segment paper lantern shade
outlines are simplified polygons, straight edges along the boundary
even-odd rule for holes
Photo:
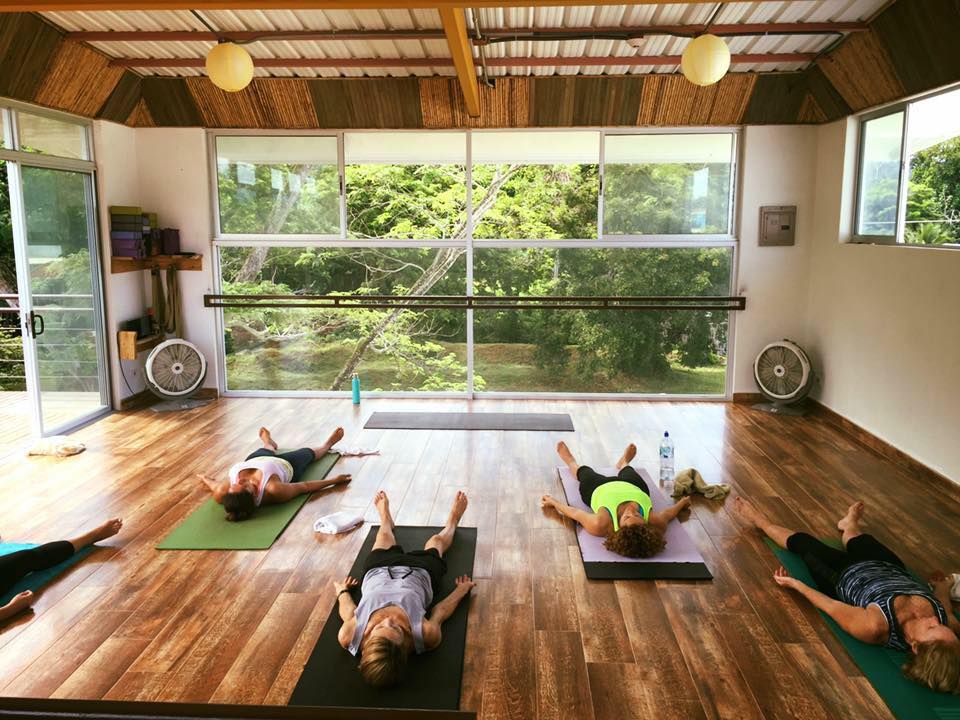
[[[682,54],[681,68],[684,75],[690,82],[700,86],[707,86],[718,82],[728,71],[731,61],[731,55],[728,47],[722,39],[714,35],[705,34],[697,37],[688,43]]]
[[[247,50],[240,46],[233,43],[225,42],[217,45],[207,54],[205,66],[210,80],[218,87],[228,92],[236,92],[244,89],[251,82],[254,72],[253,60]]]

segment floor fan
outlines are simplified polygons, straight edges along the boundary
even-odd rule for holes
[[[154,412],[164,412],[190,409],[205,405],[210,401],[190,399],[202,388],[208,366],[203,355],[194,344],[178,338],[174,338],[163,342],[153,349],[146,360],[145,371],[148,388],[163,401],[152,406]]]
[[[754,364],[754,374],[756,382],[761,392],[770,402],[757,404],[752,407],[766,412],[789,415],[803,415],[807,412],[803,402],[812,389],[814,374],[808,356],[800,346],[789,340],[785,339],[767,345],[758,355]]]

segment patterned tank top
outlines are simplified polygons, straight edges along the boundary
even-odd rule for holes
[[[843,602],[860,607],[865,608],[872,604],[877,605],[883,613],[888,623],[889,633],[886,646],[895,650],[910,651],[910,646],[903,636],[901,627],[895,617],[893,605],[895,598],[902,595],[922,597],[930,602],[938,616],[940,624],[947,624],[947,615],[942,605],[928,589],[903,568],[883,561],[865,561],[851,566],[842,573],[837,584],[837,597]]]

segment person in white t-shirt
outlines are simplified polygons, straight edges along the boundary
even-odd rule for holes
[[[338,427],[323,445],[317,448],[304,448],[282,453],[277,452],[278,446],[265,426],[259,429],[259,436],[263,446],[247,457],[245,461],[233,465],[228,472],[228,479],[220,481],[203,474],[197,475],[212,494],[216,502],[224,506],[228,520],[237,521],[248,519],[260,505],[281,503],[303,494],[307,494],[333,485],[350,482],[352,475],[344,474],[322,480],[298,482],[309,465],[324,456],[344,435],[343,428]]]

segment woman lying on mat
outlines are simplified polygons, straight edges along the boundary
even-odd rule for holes
[[[22,579],[31,573],[49,569],[65,561],[82,549],[94,543],[116,535],[122,527],[122,519],[112,519],[85,534],[69,540],[52,542],[0,556],[0,595],[5,594]],[[30,607],[35,599],[34,593],[28,590],[15,595],[7,604],[0,607],[0,622],[3,622]]]
[[[434,606],[428,618],[427,613],[441,578],[447,570],[443,556],[453,542],[456,528],[468,504],[467,495],[458,491],[443,531],[429,539],[422,550],[405,551],[395,540],[387,495],[381,490],[374,499],[380,515],[381,524],[372,550],[364,563],[361,603],[356,606],[349,591],[359,583],[352,577],[334,583],[342,625],[338,634],[339,644],[353,655],[360,655],[359,669],[365,682],[376,687],[391,685],[399,681],[411,651],[418,654],[435,649],[441,643],[441,626],[452,614],[462,599],[468,595],[475,584],[466,576],[457,577],[455,590]]]
[[[630,558],[649,558],[662,551],[666,545],[665,536],[668,524],[690,505],[690,498],[685,498],[669,508],[659,511],[653,509],[648,486],[636,470],[629,465],[637,450],[634,444],[629,444],[616,466],[620,473],[615,477],[602,476],[589,467],[579,465],[564,442],[558,442],[557,452],[578,480],[581,498],[594,512],[589,512],[568,505],[548,495],[542,496],[541,507],[549,507],[580,524],[589,534],[606,538],[604,545],[610,551]]]
[[[796,591],[829,616],[845,631],[861,641],[911,653],[902,670],[907,677],[936,691],[960,694],[960,624],[952,613],[948,584],[942,573],[932,580],[933,591],[910,574],[899,557],[869,534],[863,534],[859,524],[865,504],[856,502],[836,525],[842,533],[843,550],[830,547],[805,532],[795,532],[772,523],[747,501],[737,496],[734,505],[742,518],[759,529],[777,545],[801,556],[815,581],[819,591],[788,575],[783,566],[775,572],[774,579],[778,584]]]
[[[328,479],[313,481],[297,482],[309,465],[323,457],[344,435],[343,429],[338,427],[320,448],[307,448],[281,453],[276,452],[278,447],[267,429],[262,427],[258,432],[263,446],[248,456],[244,462],[233,465],[228,471],[228,480],[219,481],[203,474],[197,475],[211,492],[216,502],[224,506],[228,520],[237,521],[248,519],[260,505],[281,503],[303,494],[308,494],[332,485],[349,482],[352,476],[344,474]]]

